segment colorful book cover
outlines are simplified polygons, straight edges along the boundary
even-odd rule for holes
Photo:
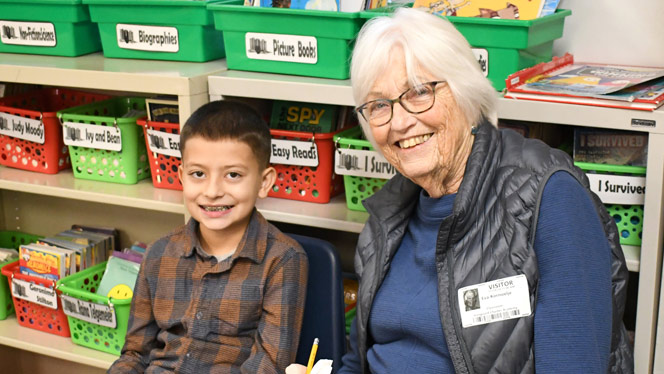
[[[538,17],[545,0],[512,0],[508,1],[488,0],[416,0],[413,7],[423,7],[428,8],[430,13],[446,16],[475,17],[501,19],[511,19],[530,20]]]
[[[296,9],[319,10],[335,11],[339,11],[339,0],[256,0],[260,2],[260,6],[263,7],[285,8]]]
[[[545,0],[539,15],[539,17],[542,17],[555,13],[556,10],[559,4],[560,0]]]
[[[19,267],[22,274],[33,276],[56,281],[65,276],[65,270],[66,266],[64,254],[46,246],[37,244],[30,244],[28,245],[21,245],[19,249]]]
[[[273,129],[322,133],[328,133],[334,131],[337,123],[339,107],[333,105],[283,101],[275,100],[273,104],[270,126]]]
[[[71,241],[76,238],[60,237],[45,237],[47,238],[40,239],[37,243],[71,250],[75,252],[76,259],[75,264],[75,272],[85,269],[89,265],[87,257],[88,253],[88,249],[87,245]]]
[[[140,267],[139,263],[113,256],[108,259],[105,271],[96,292],[98,295],[118,299],[130,299],[133,295],[133,291]]]

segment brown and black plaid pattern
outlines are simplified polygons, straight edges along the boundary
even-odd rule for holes
[[[294,361],[298,344],[305,301],[308,265],[306,255],[297,242],[282,233],[254,210],[251,220],[236,252],[230,257],[220,262],[205,253],[200,246],[197,236],[198,223],[194,219],[150,245],[135,286],[126,341],[121,357],[109,369],[108,373],[161,373],[166,372],[189,373],[284,373],[285,367]]]

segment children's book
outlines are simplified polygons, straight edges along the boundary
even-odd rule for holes
[[[273,129],[321,133],[326,133],[334,131],[337,123],[339,108],[338,106],[323,104],[296,102],[292,102],[275,100],[273,104],[270,126]]]
[[[555,13],[556,10],[559,4],[560,0],[545,0],[543,4],[542,8],[540,12],[539,17],[542,17]]]
[[[93,226],[87,225],[74,224],[71,227],[72,230],[93,232],[97,233],[106,234],[111,236],[112,246],[113,250],[119,250],[119,233],[117,229],[112,227]]]
[[[339,0],[254,0],[260,2],[260,7],[286,8],[295,9],[322,10],[335,11],[339,11],[340,7],[339,4]]]
[[[76,271],[85,270],[90,264],[88,261],[88,248],[87,244],[79,243],[72,241],[75,238],[59,237],[45,237],[47,238],[40,239],[37,243],[71,250],[75,252],[75,256]]]
[[[66,276],[71,272],[68,266],[75,265],[75,259],[73,262],[70,255],[74,252],[54,247],[34,243],[33,244],[21,245],[19,249],[19,269],[22,274],[33,276],[56,281]]]
[[[133,295],[133,291],[140,267],[138,263],[113,256],[108,259],[105,271],[96,292],[99,295],[117,299],[130,299]]]
[[[654,68],[574,63],[572,55],[567,54],[559,58],[555,57],[551,62],[539,64],[531,68],[522,70],[509,76],[506,81],[507,92],[505,94],[506,98],[578,104],[653,111],[664,103],[664,68]]]
[[[502,0],[416,0],[413,7],[423,7],[428,8],[430,13],[446,16],[475,17],[501,19],[512,19],[529,20],[537,18],[539,15],[545,0],[512,0],[508,1]]]

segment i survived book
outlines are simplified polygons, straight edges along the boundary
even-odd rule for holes
[[[567,54],[561,58],[554,57],[552,61],[539,64],[533,67],[522,70],[509,76],[506,80],[506,98],[577,104],[653,111],[664,103],[664,68],[657,68],[581,63],[574,63],[573,55]]]

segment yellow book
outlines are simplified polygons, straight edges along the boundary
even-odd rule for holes
[[[430,13],[446,16],[475,17],[509,19],[530,20],[538,17],[544,4],[544,0],[512,0],[508,1],[502,0],[416,0],[413,7],[424,7],[428,8]]]

